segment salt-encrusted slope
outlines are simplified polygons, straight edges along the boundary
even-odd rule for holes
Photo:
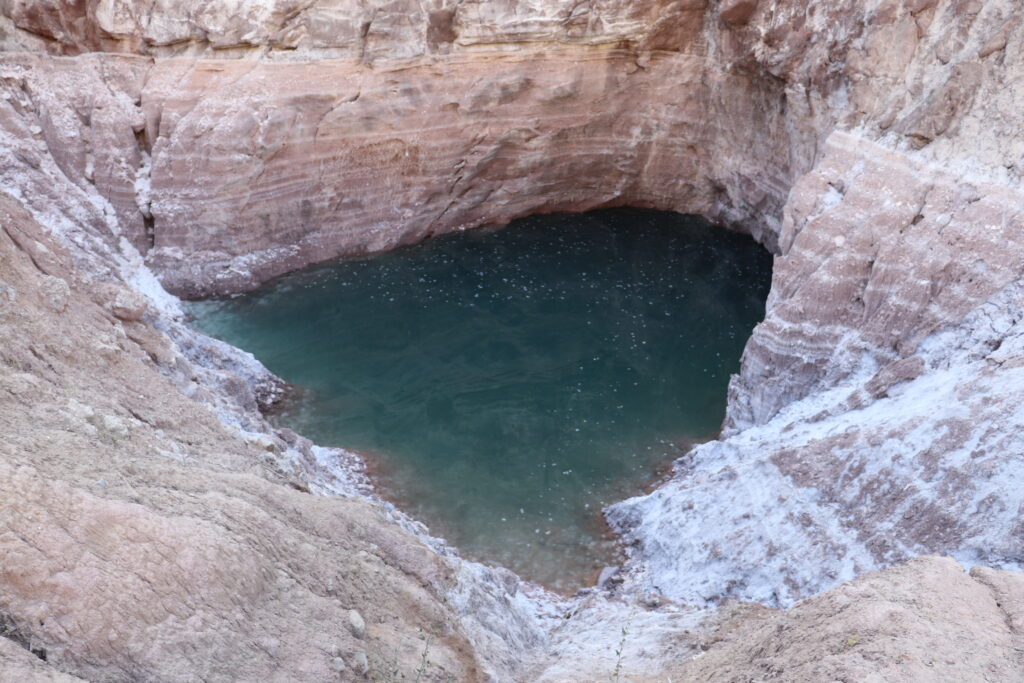
[[[1018,374],[1019,283],[1024,269],[1024,194],[1020,182],[1024,144],[1018,94],[1011,86],[1022,71],[1024,38],[1019,7],[992,3],[928,3],[923,10],[901,14],[889,3],[861,32],[852,45],[835,46],[846,61],[833,61],[823,86],[844,92],[844,120],[857,125],[822,140],[816,167],[795,183],[785,208],[767,316],[747,346],[741,373],[732,383],[724,440],[696,448],[678,467],[673,481],[652,495],[613,506],[609,518],[636,543],[637,582],[691,602],[727,595],[785,604],[871,569],[926,552],[947,552],[965,560],[1017,567],[1024,555],[1019,519],[1024,501],[1018,482],[1024,447],[1018,438],[1024,378]],[[781,64],[813,79],[816,72],[773,56],[766,61],[775,73]],[[843,16],[833,16],[826,37],[844,30]]]
[[[982,561],[1017,568],[1022,557],[1020,476],[1024,476],[1024,412],[1019,401],[1024,384],[1021,315],[1024,305],[1020,282],[1013,282],[961,321],[926,338],[913,356],[880,367],[866,354],[833,386],[787,406],[772,421],[695,449],[678,464],[675,478],[653,494],[612,506],[608,517],[636,544],[638,584],[693,604],[728,596],[784,605],[875,568],[928,552],[948,552],[970,565]]]
[[[632,673],[656,675],[699,644],[679,634],[700,619],[668,599],[703,607],[730,596],[786,604],[886,564],[931,551],[1010,567],[1021,560],[1021,415],[1022,138],[1023,11],[1014,0],[726,0],[555,2],[205,2],[2,2],[0,173],[8,243],[1,279],[13,288],[7,299],[4,429],[2,542],[10,549],[0,582],[0,621],[29,652],[40,645],[63,667],[89,677],[328,675],[339,653],[351,678],[362,642],[345,626],[350,603],[368,615],[368,633],[412,672],[423,649],[417,629],[440,613],[445,636],[432,645],[437,676],[555,679],[609,677],[623,624],[636,624],[625,647]],[[778,254],[767,319],[754,334],[732,387],[724,439],[694,449],[657,492],[612,507],[608,517],[631,543],[632,562],[610,587],[569,605],[528,591],[513,576],[437,555],[408,520],[361,502],[312,497],[289,486],[353,493],[350,463],[287,433],[273,434],[254,410],[276,383],[252,360],[196,336],[174,321],[173,304],[143,265],[142,256],[172,290],[191,294],[243,290],[288,269],[330,256],[376,249],[539,210],[576,210],[627,203],[703,213],[754,234]],[[751,632],[722,651],[728,660],[758,662],[760,649],[796,647],[784,637]],[[930,573],[897,569],[881,592],[915,618],[927,618],[927,606],[899,597]],[[968,601],[979,589],[944,564],[948,590]],[[1020,671],[970,659],[964,671],[1014,679]],[[119,282],[151,295],[150,317],[133,321],[138,304]],[[139,585],[141,601],[79,586]],[[845,672],[865,677],[888,666],[883,655]],[[361,552],[381,559],[379,568],[355,563]],[[799,609],[788,618],[811,625],[816,616]],[[932,636],[909,628],[902,634],[919,644]]]

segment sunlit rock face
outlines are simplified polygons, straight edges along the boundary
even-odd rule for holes
[[[248,290],[272,275],[335,255],[383,249],[441,232],[504,221],[530,212],[628,204],[700,213],[757,237],[777,255],[766,320],[755,332],[731,391],[723,439],[699,447],[679,463],[672,481],[651,494],[613,506],[607,517],[629,541],[634,555],[620,588],[703,605],[727,596],[785,604],[880,566],[929,551],[1012,567],[1022,556],[1020,523],[1021,345],[1019,341],[1024,145],[1020,80],[1024,65],[1024,15],[1016,0],[759,0],[612,2],[315,3],[3,2],[0,186],[60,240],[84,278],[122,279],[155,294],[137,259],[136,247],[169,289],[191,295]],[[483,669],[508,673],[521,665],[521,652],[574,652],[573,661],[598,662],[594,649],[619,637],[568,621],[547,641],[511,578],[498,573],[488,579],[500,597],[485,604],[463,583],[459,603],[487,625],[466,637]],[[78,638],[35,626],[37,614],[77,610],[60,593],[25,592],[10,614],[53,644]],[[191,381],[185,366],[152,347],[197,398],[215,403],[245,383]],[[79,394],[110,393],[83,374]],[[285,562],[275,549],[263,557],[270,572]],[[80,466],[54,456],[54,474]],[[44,495],[32,509],[59,509]],[[88,666],[114,666],[101,652]],[[125,660],[137,666],[144,656],[126,650]],[[452,672],[471,669],[452,654]],[[544,658],[532,670],[543,680]]]

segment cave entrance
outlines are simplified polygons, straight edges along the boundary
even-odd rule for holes
[[[771,275],[771,256],[749,237],[709,226],[703,219],[647,210],[615,209],[579,214],[539,215],[520,220],[501,230],[482,229],[451,234],[382,254],[313,267],[281,278],[246,296],[192,304],[199,329],[249,351],[275,373],[301,389],[272,419],[320,443],[354,450],[367,456],[378,491],[472,558],[501,565],[556,590],[571,591],[587,584],[601,567],[617,562],[617,547],[604,531],[601,507],[644,491],[690,444],[715,437],[725,411],[727,385],[754,325],[762,319]]]

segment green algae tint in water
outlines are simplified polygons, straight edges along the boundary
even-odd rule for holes
[[[271,371],[305,390],[274,420],[322,444],[344,447],[368,455],[380,492],[473,558],[507,566],[527,578],[564,591],[584,586],[598,568],[616,561],[615,545],[605,537],[600,511],[604,505],[642,492],[687,444],[715,437],[724,413],[727,385],[754,325],[763,318],[772,258],[750,239],[677,214],[633,210],[610,210],[586,214],[535,216],[499,231],[479,230],[450,235],[361,260],[336,262],[283,277],[255,294],[192,305],[199,329],[254,353]]]

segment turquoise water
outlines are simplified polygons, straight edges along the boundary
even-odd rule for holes
[[[711,227],[699,219],[660,212],[618,209],[583,214],[529,217],[501,230],[476,230],[444,236],[380,255],[311,268],[281,278],[252,295],[192,304],[197,328],[254,353],[270,370],[302,389],[274,419],[321,444],[345,447],[367,455],[379,490],[470,557],[505,566],[554,589],[571,590],[587,584],[596,570],[616,560],[615,544],[606,536],[599,510],[605,505],[642,492],[690,444],[715,437],[724,414],[727,384],[754,325],[763,318],[772,258],[749,238]]]

